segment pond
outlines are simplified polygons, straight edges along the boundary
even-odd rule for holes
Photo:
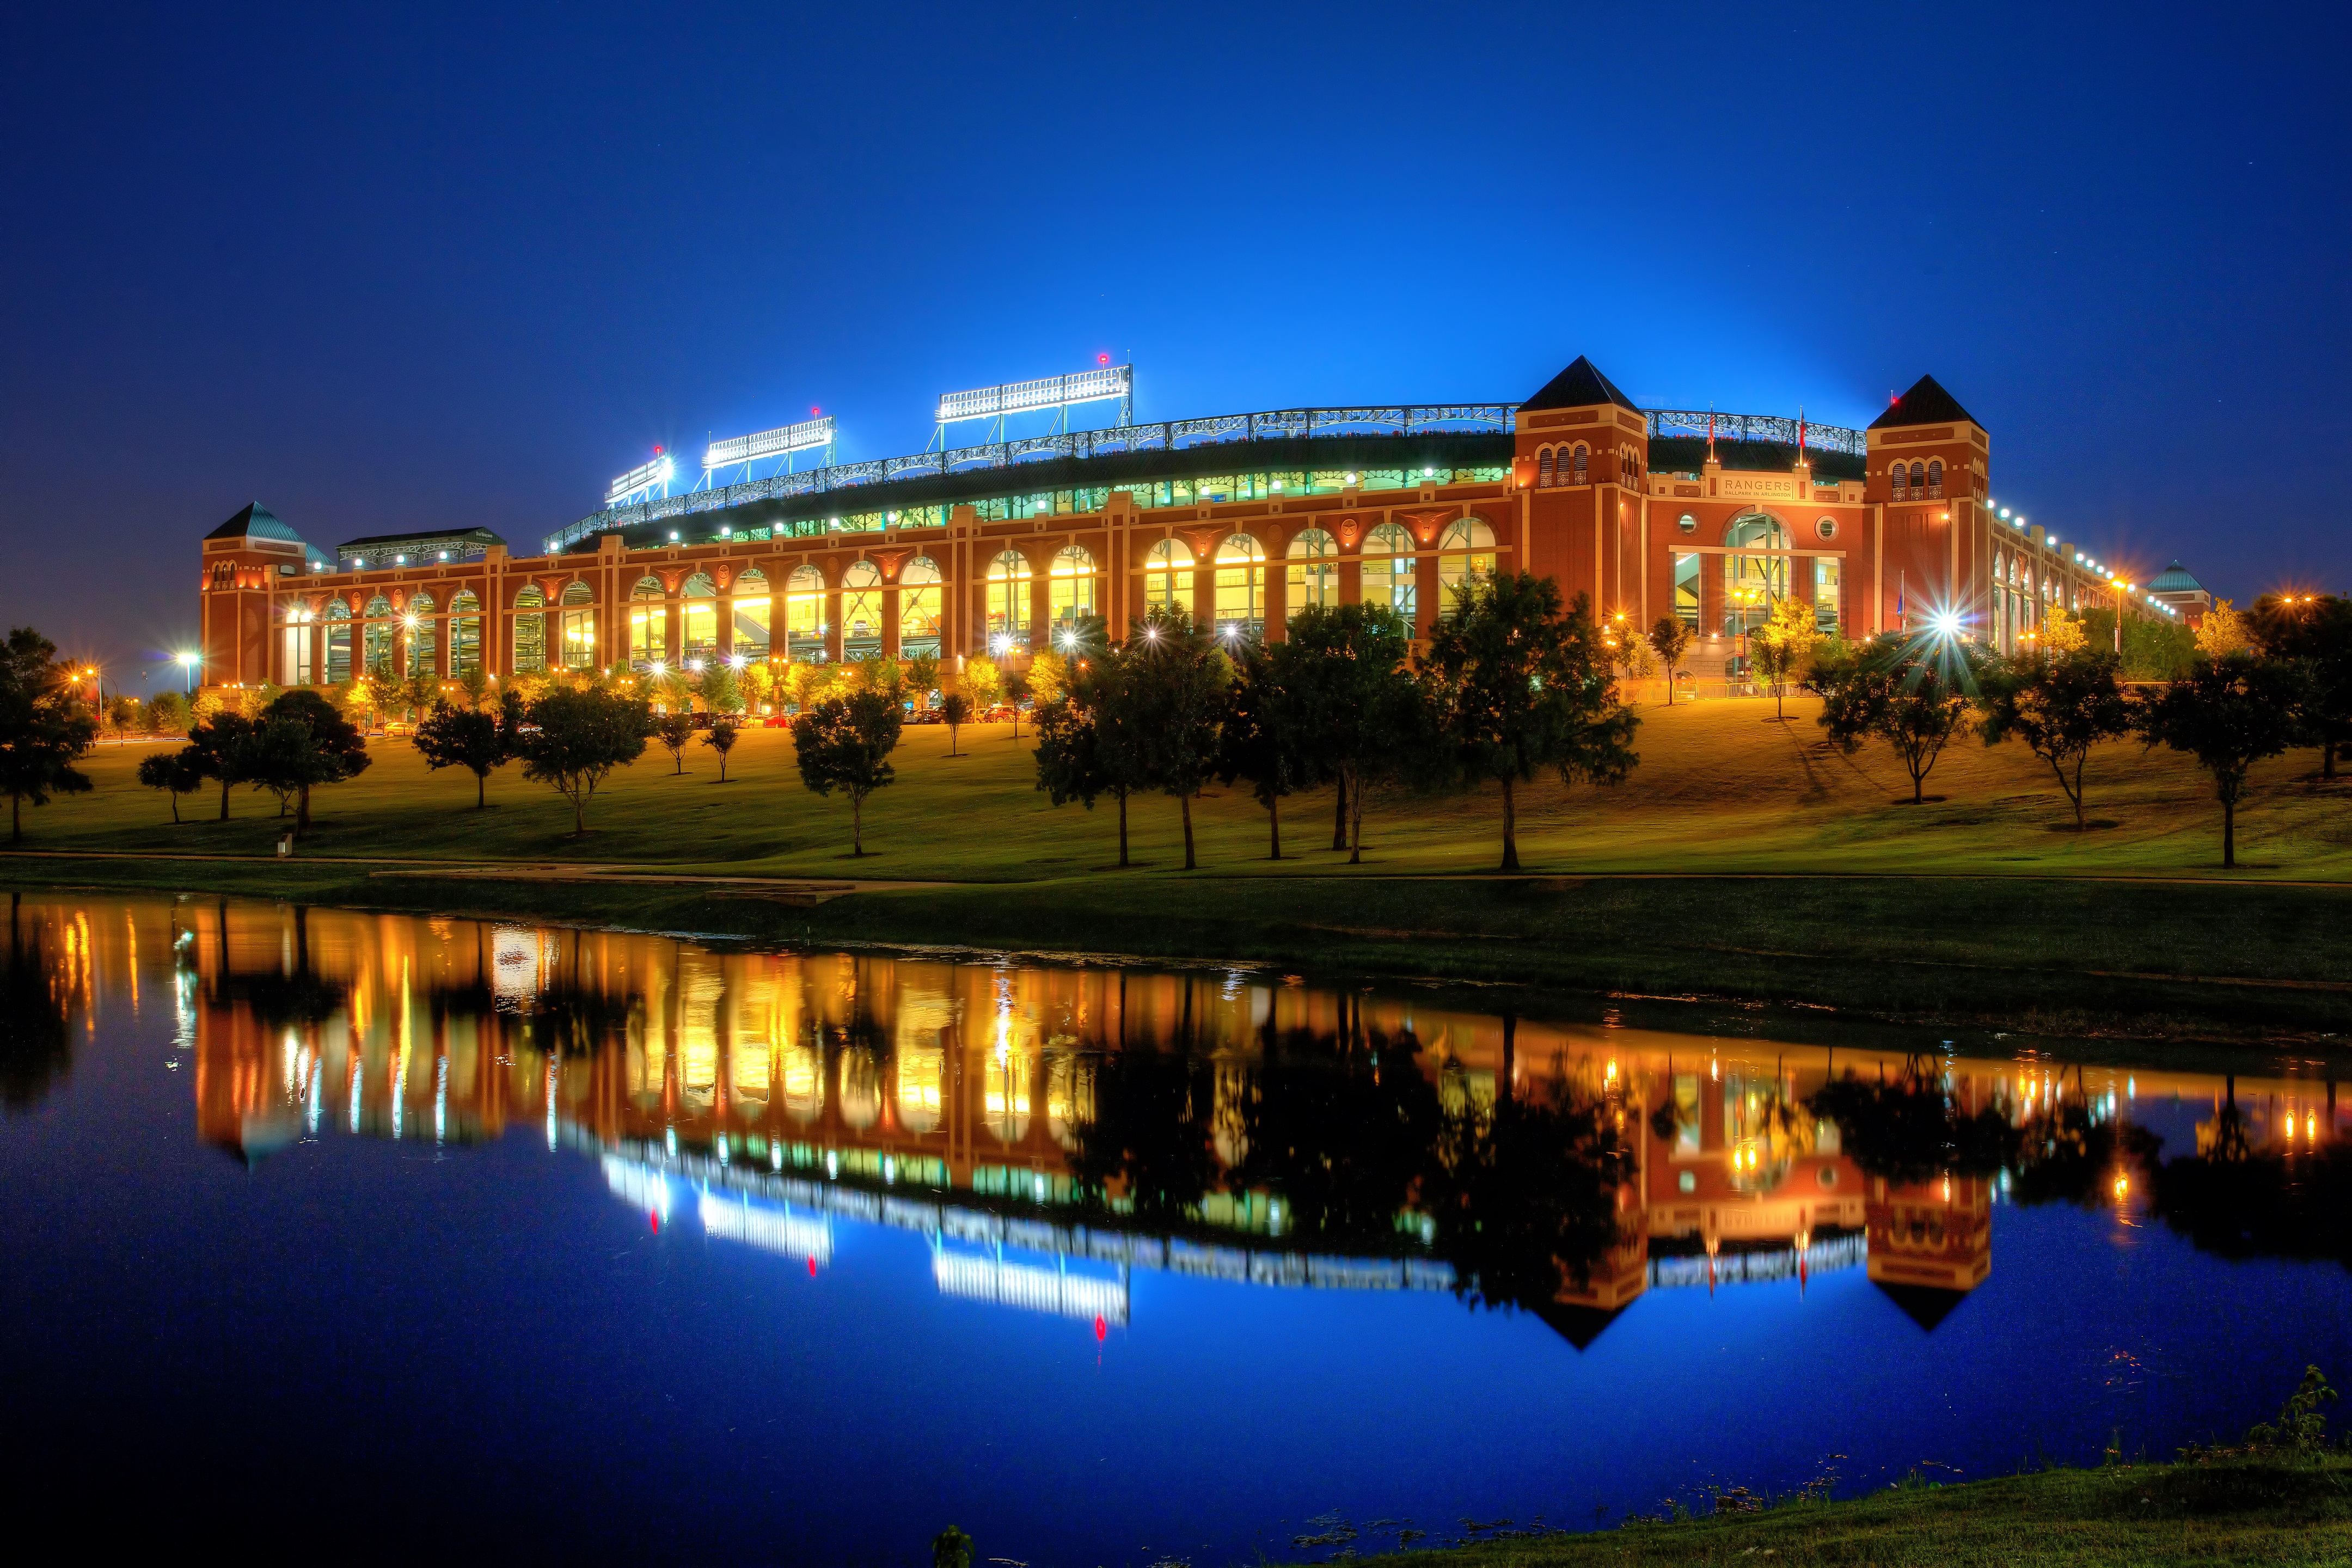
[[[977,1561],[1092,1565],[1314,1560],[1702,1506],[1715,1488],[1856,1489],[2172,1450],[2269,1416],[2308,1362],[2352,1371],[2352,1169],[2328,1067],[2288,1053],[2241,1052],[2228,1076],[1886,1032],[1810,1043],[1754,1038],[1739,1016],[1637,1028],[1597,1003],[1424,986],[1335,988],[1251,968],[729,949],[678,939],[222,900],[51,896],[12,899],[0,1020],[0,1310],[9,1329],[4,1408],[22,1444],[5,1484],[21,1509],[94,1508],[251,1549],[911,1563],[949,1523],[974,1536]]]

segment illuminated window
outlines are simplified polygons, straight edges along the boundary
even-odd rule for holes
[[[583,669],[593,667],[597,657],[595,612],[593,589],[585,583],[575,581],[567,586],[562,597],[560,650],[564,668]]]
[[[1841,603],[1842,563],[1834,558],[1816,558],[1814,564],[1814,596],[1817,627],[1825,634],[1837,634],[1841,625]]]
[[[844,573],[842,583],[842,622],[845,658],[858,658],[877,655],[881,650],[884,582],[878,567],[872,561],[861,560],[852,563]]]
[[[1493,580],[1496,570],[1496,539],[1491,528],[1484,520],[1474,517],[1454,521],[1440,539],[1438,570],[1441,594],[1437,610],[1442,618],[1454,614],[1460,594]]]
[[[350,606],[339,598],[331,602],[325,610],[326,679],[330,684],[341,684],[352,679],[352,641]]]
[[[1693,514],[1685,513],[1679,518],[1677,524],[1678,531],[1686,535],[1691,535],[1696,532],[1698,525],[1696,518]]]
[[[429,594],[419,592],[411,595],[403,609],[404,626],[407,631],[409,653],[407,674],[410,678],[439,675],[437,627],[434,616],[436,602]]]
[[[478,672],[481,667],[481,620],[479,600],[470,590],[462,590],[452,597],[449,608],[450,675],[464,677]]]
[[[1696,553],[1679,553],[1675,558],[1674,599],[1675,615],[1685,626],[1696,630],[1700,623],[1700,566],[1703,557]]]
[[[1222,543],[1215,558],[1214,620],[1219,627],[1234,627],[1243,635],[1258,635],[1264,628],[1266,574],[1264,548],[1252,537],[1236,533]]]
[[[1192,555],[1183,542],[1171,538],[1155,542],[1147,557],[1145,575],[1145,600],[1147,608],[1166,607],[1191,609]]]
[[[1286,612],[1294,616],[1304,608],[1334,606],[1339,603],[1336,542],[1328,531],[1311,527],[1297,533],[1288,544]]]
[[[1026,647],[1033,620],[1032,570],[1026,557],[1015,550],[1001,552],[989,565],[985,588],[986,632],[992,647],[997,638],[1004,638],[1014,647]]]
[[[907,1132],[919,1136],[934,1131],[941,1121],[945,1072],[945,1050],[937,1045],[902,1049],[896,1055],[897,1088],[897,1116],[899,1126]]]
[[[1405,530],[1398,524],[1385,523],[1373,528],[1365,539],[1360,556],[1361,602],[1368,604],[1393,607],[1410,625],[1417,611],[1417,586],[1412,541]]]
[[[1785,553],[1765,554],[1744,552],[1786,552],[1789,548],[1788,535],[1780,520],[1764,513],[1747,513],[1732,521],[1724,538],[1728,552],[1724,557],[1724,635],[1736,636],[1763,624],[1769,617],[1772,603],[1790,595],[1789,558]]]
[[[1089,552],[1081,546],[1071,543],[1056,552],[1051,564],[1050,600],[1051,621],[1058,626],[1073,625],[1081,618],[1097,615],[1095,563]]]
[[[513,668],[515,673],[540,673],[546,669],[546,604],[544,593],[535,585],[526,585],[517,595],[512,626]]]
[[[661,583],[649,574],[640,579],[631,593],[628,613],[629,658],[633,664],[642,666],[668,659],[667,604]]]
[[[709,659],[717,656],[716,584],[708,574],[697,573],[682,584],[680,606],[682,657],[688,659]]]
[[[907,563],[900,573],[900,636],[902,651],[937,652],[941,596],[941,576],[936,563],[927,556],[919,556]]]
[[[795,662],[821,662],[824,656],[824,615],[825,587],[822,571],[812,563],[794,568],[786,584],[786,616],[787,658]]]
[[[767,658],[770,649],[772,605],[768,580],[763,572],[756,568],[745,570],[735,579],[732,623],[733,655],[755,660]]]
[[[1550,488],[1554,482],[1554,467],[1555,448],[1546,446],[1539,453],[1537,483],[1538,488]]]

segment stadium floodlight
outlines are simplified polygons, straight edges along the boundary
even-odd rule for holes
[[[938,406],[937,422],[941,425],[978,419],[995,419],[1013,414],[1049,409],[1064,410],[1075,405],[1113,399],[1122,401],[1120,425],[1131,423],[1133,371],[1131,364],[1101,367],[1069,374],[942,395]]]
[[[708,471],[833,446],[836,438],[835,416],[823,416],[765,431],[712,442],[707,449],[702,467]]]
[[[614,479],[608,489],[605,500],[607,506],[620,505],[645,497],[656,488],[666,488],[675,474],[675,460],[656,447],[655,456],[647,462]]]

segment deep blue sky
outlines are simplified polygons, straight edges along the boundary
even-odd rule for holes
[[[2347,135],[2340,14],[2328,7],[1670,8],[1077,5],[755,7],[51,8],[16,14],[5,59],[0,518],[10,545],[0,610],[125,673],[192,631],[200,533],[257,498],[319,543],[423,523],[488,524],[520,542],[595,507],[605,481],[661,441],[682,448],[824,409],[842,417],[845,457],[919,450],[938,392],[1134,356],[1140,418],[1370,399],[1517,399],[1584,352],[1639,401],[1861,422],[1926,370],[1993,431],[1995,496],[2147,573],[2178,554],[2219,591],[2243,597],[2287,579],[2352,587],[2345,526]]]

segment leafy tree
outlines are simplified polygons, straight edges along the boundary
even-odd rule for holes
[[[2203,615],[2193,632],[2198,654],[2209,659],[2221,659],[2235,653],[2251,649],[2254,645],[2253,630],[2247,616],[2237,611],[2230,599],[2221,599]]]
[[[221,798],[218,820],[229,820],[229,794],[235,784],[249,782],[249,764],[253,723],[240,713],[217,707],[210,715],[200,720],[189,731],[189,744],[183,753],[200,775],[221,784]]]
[[[282,692],[263,709],[251,732],[244,771],[251,782],[278,796],[281,816],[289,798],[297,804],[296,833],[309,831],[311,788],[352,778],[373,763],[362,736],[334,705],[314,689],[299,688]]]
[[[903,657],[902,664],[908,689],[919,708],[929,709],[932,693],[938,689],[940,682],[940,661],[936,654],[926,653]]]
[[[840,787],[849,797],[853,811],[853,856],[862,856],[862,805],[869,794],[893,782],[896,772],[887,760],[901,735],[903,718],[899,705],[878,691],[861,690],[844,698],[829,698],[799,715],[792,728],[796,757],[804,785],[822,797]]]
[[[1057,806],[1076,799],[1090,810],[1097,797],[1108,794],[1118,804],[1119,867],[1130,864],[1128,807],[1130,795],[1148,784],[1134,707],[1124,687],[1133,668],[1122,650],[1106,649],[1081,660],[1071,671],[1065,694],[1037,710],[1037,784]]]
[[[387,723],[405,711],[407,697],[407,681],[387,669],[370,671],[363,682],[369,705],[379,726]]]
[[[958,740],[961,725],[970,721],[972,715],[972,700],[962,690],[945,693],[940,703],[941,716],[950,732],[950,757],[959,755]]]
[[[120,742],[142,721],[143,708],[137,699],[119,693],[105,707],[107,724],[115,733]]]
[[[764,709],[773,701],[775,690],[774,669],[768,662],[752,660],[746,663],[737,677],[744,707]]]
[[[740,737],[740,722],[731,716],[720,716],[702,736],[702,743],[713,749],[720,759],[719,783],[726,784],[728,757]]]
[[[2073,806],[2077,832],[2085,828],[2083,771],[2092,747],[2124,737],[2133,728],[2130,705],[2117,679],[2118,659],[2111,651],[2084,649],[2064,654],[2022,652],[1988,669],[1979,680],[1983,716],[1979,731],[1988,747],[2016,737],[2050,766]]]
[[[1299,707],[1283,678],[1289,661],[1279,657],[1283,644],[1272,647],[1255,641],[1244,645],[1234,661],[1234,676],[1226,690],[1214,770],[1222,783],[1246,780],[1258,802],[1269,812],[1270,859],[1282,859],[1279,811],[1280,799],[1313,778],[1317,762],[1297,722]]]
[[[2252,764],[2284,752],[2295,740],[2294,716],[2303,700],[2305,675],[2297,666],[2242,651],[2219,659],[2200,658],[2186,679],[2175,681],[2139,706],[2138,728],[2150,749],[2158,744],[2194,755],[2213,777],[2217,797],[2223,807],[2223,868],[2234,868],[2234,816]]]
[[[629,765],[641,756],[652,727],[649,707],[643,700],[604,689],[551,691],[528,708],[528,722],[536,729],[520,734],[517,748],[527,778],[551,785],[574,805],[574,837],[585,835],[584,808],[596,788],[614,767]]]
[[[519,725],[475,708],[440,702],[413,734],[413,743],[433,771],[450,766],[463,767],[478,779],[478,810],[486,806],[486,777],[514,757]]]
[[[1693,629],[1676,616],[1667,615],[1659,617],[1647,635],[1649,644],[1665,671],[1668,693],[1667,705],[1674,705],[1675,675],[1687,650],[1694,636]]]
[[[152,698],[147,705],[146,725],[150,732],[156,735],[185,735],[193,721],[190,705],[185,697],[179,692],[164,691]]]
[[[1913,639],[1853,650],[1834,659],[1818,659],[1811,686],[1824,698],[1819,722],[1843,752],[1851,755],[1867,737],[1885,740],[1904,763],[1914,784],[1914,804],[1924,803],[1924,783],[1946,744],[1967,721],[1976,680],[1977,657],[1966,644],[1945,645]]]
[[[1406,618],[1389,606],[1360,604],[1306,607],[1291,619],[1285,642],[1275,647],[1281,685],[1291,695],[1302,756],[1311,761],[1311,776],[1302,778],[1300,788],[1331,776],[1338,782],[1339,826],[1333,848],[1349,847],[1351,864],[1360,863],[1362,812],[1368,785],[1397,773],[1419,745],[1423,725],[1422,694],[1407,668],[1412,632]]]
[[[2084,651],[2089,645],[2089,638],[2080,617],[2071,616],[2063,605],[2053,604],[2048,609],[2037,638],[2040,652],[2045,657],[2058,657]]]
[[[745,698],[735,670],[727,660],[713,660],[707,665],[699,679],[699,694],[704,707],[714,715],[732,715],[740,713],[745,706]]]
[[[457,684],[467,706],[478,710],[486,710],[490,707],[493,696],[494,683],[486,670],[478,665],[458,678]]]
[[[1003,673],[1003,697],[1010,709],[1012,726],[1012,739],[1017,742],[1020,736],[1020,725],[1023,701],[1030,695],[1027,677],[1024,671],[1008,670]]]
[[[683,773],[682,759],[683,751],[695,738],[695,729],[690,712],[674,710],[658,716],[653,722],[653,734],[674,758],[674,776]]]
[[[403,682],[401,698],[404,713],[412,719],[420,717],[428,711],[433,703],[443,699],[442,683],[438,676],[428,670],[418,670]]]
[[[171,796],[174,825],[182,821],[178,807],[178,796],[194,793],[205,784],[205,776],[189,760],[186,749],[173,752],[154,752],[142,758],[137,769],[137,781],[143,785],[168,791]]]
[[[1580,594],[1565,615],[1557,582],[1526,574],[1499,574],[1488,585],[1465,595],[1456,613],[1433,629],[1426,668],[1431,705],[1449,770],[1465,781],[1498,783],[1504,805],[1502,870],[1520,868],[1516,841],[1516,785],[1546,768],[1556,770],[1566,784],[1581,777],[1599,784],[1620,783],[1637,760],[1630,741],[1639,721],[1619,702],[1588,596]]]
[[[2259,647],[2271,657],[2300,663],[2306,677],[2296,717],[2300,743],[2321,748],[2323,778],[2335,779],[2339,754],[2352,749],[2352,600],[2334,595],[2272,595],[2258,601],[2251,618]]]
[[[1813,605],[1793,596],[1785,596],[1773,602],[1766,622],[1749,635],[1749,656],[1752,665],[1768,680],[1776,700],[1776,720],[1784,719],[1782,702],[1788,680],[1802,668],[1820,636]]]
[[[1125,655],[1126,675],[1116,689],[1125,710],[1118,716],[1135,738],[1142,775],[1162,793],[1178,798],[1181,810],[1185,870],[1198,868],[1191,803],[1216,769],[1219,728],[1231,667],[1212,636],[1180,607],[1154,605],[1129,641]]]
[[[958,678],[958,685],[973,704],[976,716],[982,714],[1003,700],[1003,685],[1002,671],[994,661],[986,658],[976,656],[967,658],[963,669]]]
[[[1060,699],[1066,688],[1069,662],[1062,654],[1049,650],[1035,654],[1024,677],[1025,689],[1032,701],[1040,709]]]

